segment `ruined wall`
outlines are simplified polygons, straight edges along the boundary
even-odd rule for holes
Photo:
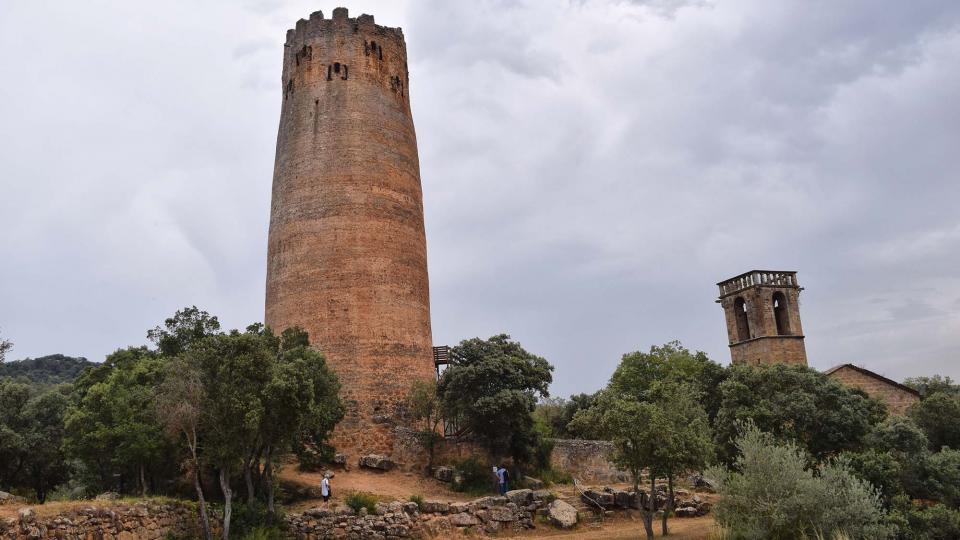
[[[164,538],[168,535],[178,538],[200,538],[200,530],[196,511],[190,503],[138,503],[101,507],[89,506],[64,510],[56,515],[40,516],[31,508],[24,508],[19,511],[18,517],[0,520],[0,539],[7,540],[82,538],[91,538],[125,540],[147,540]]]
[[[550,458],[551,467],[555,470],[569,473],[579,481],[593,484],[598,483],[609,483],[626,482],[630,480],[629,474],[617,468],[610,460],[613,450],[613,444],[607,441],[568,439],[553,439],[554,446]]]
[[[885,403],[890,414],[895,415],[904,415],[909,407],[920,400],[917,395],[877,378],[868,375],[848,366],[843,366],[828,374],[829,377],[838,381],[847,386],[861,389],[869,395]]]
[[[345,8],[336,8],[330,20],[317,11],[288,32],[284,52],[281,113],[274,173],[268,251],[265,323],[278,332],[295,325],[304,328],[340,377],[347,414],[334,433],[332,442],[341,451],[351,455],[392,452],[393,432],[405,397],[413,381],[434,378],[425,237],[416,137],[410,110],[406,50],[402,30],[375,25],[372,15],[349,18]]]

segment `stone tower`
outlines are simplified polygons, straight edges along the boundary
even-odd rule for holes
[[[265,323],[277,332],[296,325],[305,329],[340,378],[347,415],[334,432],[332,443],[347,454],[393,453],[393,427],[412,382],[434,378],[423,206],[416,137],[410,109],[406,48],[402,30],[375,25],[373,15],[349,18],[347,8],[336,8],[330,20],[317,11],[287,32],[282,73],[282,106],[276,152],[268,246]]]
[[[718,301],[724,310],[733,364],[763,364],[782,363],[807,365],[804,340],[799,313],[799,293],[803,290],[798,284],[795,271],[780,271],[754,270],[718,283],[720,294]]]

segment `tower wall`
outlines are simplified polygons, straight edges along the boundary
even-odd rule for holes
[[[309,331],[311,342],[323,352],[340,379],[347,415],[334,432],[332,443],[340,450],[351,453],[392,453],[392,431],[412,382],[434,378],[424,220],[416,138],[410,109],[406,50],[402,30],[375,25],[372,15],[349,18],[346,8],[337,8],[328,20],[318,11],[288,32],[284,50],[281,115],[276,153],[268,247],[265,322],[277,332],[297,325]]]
[[[720,297],[718,301],[724,309],[732,363],[767,364],[779,363],[807,365],[804,338],[799,312],[799,294],[802,289],[797,284],[795,272],[759,271],[755,270],[720,283]],[[779,328],[774,307],[774,299],[777,293],[784,304]]]

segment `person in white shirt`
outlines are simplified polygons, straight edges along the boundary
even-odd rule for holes
[[[324,503],[327,503],[329,499],[331,494],[329,474],[325,474],[321,482],[321,493]]]

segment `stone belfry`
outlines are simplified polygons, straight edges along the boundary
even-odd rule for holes
[[[724,310],[733,364],[768,364],[779,363],[807,365],[807,361],[799,311],[799,294],[802,290],[797,281],[796,271],[775,271],[753,270],[718,283],[720,294],[718,301]]]
[[[417,146],[409,99],[406,45],[401,29],[376,25],[371,14],[350,19],[346,8],[336,8],[330,20],[317,11],[287,32],[282,72],[282,106],[276,152],[268,246],[265,323],[277,332],[296,325],[306,330],[340,378],[347,415],[334,432],[332,443],[347,454],[393,453],[393,427],[398,423],[403,401],[414,381],[434,378],[425,233]]]

